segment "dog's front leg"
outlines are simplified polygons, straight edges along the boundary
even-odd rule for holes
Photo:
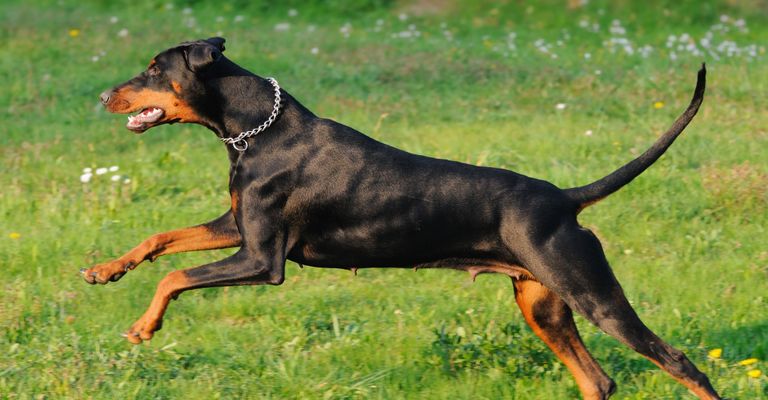
[[[241,237],[232,212],[229,211],[217,219],[202,225],[160,233],[151,236],[136,247],[117,259],[112,261],[81,270],[84,279],[91,284],[105,284],[111,281],[117,281],[128,271],[134,269],[142,262],[146,260],[154,261],[158,257],[164,255],[190,251],[218,249],[239,246],[241,242]]]
[[[194,268],[170,272],[158,285],[157,290],[148,309],[131,327],[124,335],[131,343],[138,344],[145,340],[150,340],[155,332],[161,328],[163,316],[170,301],[177,298],[182,292],[193,289],[211,287],[266,284],[279,285],[284,281],[284,255],[283,246],[271,246],[261,251],[255,252],[243,247],[238,252],[224,260]]]

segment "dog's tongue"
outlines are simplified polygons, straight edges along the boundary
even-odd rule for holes
[[[164,112],[162,109],[154,107],[143,109],[139,114],[128,117],[128,121],[126,127],[130,129],[135,129],[143,127],[144,124],[155,122],[163,116]]]

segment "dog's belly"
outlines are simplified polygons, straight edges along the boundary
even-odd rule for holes
[[[410,267],[452,259],[491,260],[510,259],[498,235],[498,224],[487,214],[481,215],[450,209],[435,210],[414,200],[406,206],[400,205],[395,213],[382,213],[375,215],[351,212],[326,218],[319,217],[295,232],[295,242],[288,255],[289,259],[309,265],[325,267]]]

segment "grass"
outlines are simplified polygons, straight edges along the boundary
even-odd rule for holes
[[[141,267],[116,284],[93,288],[80,281],[78,268],[119,256],[150,234],[211,220],[227,208],[227,161],[220,143],[201,126],[165,126],[136,137],[123,128],[123,119],[103,112],[97,94],[143,69],[154,54],[180,41],[221,34],[228,38],[227,56],[256,73],[279,78],[281,85],[311,109],[408,151],[512,169],[565,187],[584,184],[605,175],[646,148],[687,104],[701,60],[710,69],[707,96],[700,114],[666,156],[627,188],[582,214],[581,222],[597,233],[628,296],[647,325],[687,354],[728,398],[766,398],[768,251],[766,247],[768,156],[765,44],[768,38],[766,2],[587,2],[513,2],[393,1],[269,2],[87,2],[5,1],[0,7],[0,87],[0,267],[0,398],[46,398],[362,398],[557,399],[579,395],[568,372],[537,339],[519,316],[507,278],[482,275],[475,284],[459,272],[366,270],[359,273],[288,266],[287,282],[280,287],[208,289],[187,293],[171,305],[162,331],[147,345],[131,346],[117,336],[143,312],[158,281],[169,271],[219,259],[232,250],[171,256]],[[684,388],[636,354],[578,318],[586,344],[619,386],[618,399],[692,398]],[[81,184],[82,169],[115,166],[120,168]],[[736,363],[751,357],[759,361],[745,366]],[[695,39],[697,54],[683,34]]]

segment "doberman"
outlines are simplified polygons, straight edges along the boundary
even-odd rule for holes
[[[239,247],[239,251],[222,260],[195,268],[173,271],[161,280],[147,312],[124,334],[132,344],[149,340],[158,329],[170,300],[187,290],[206,287],[284,283],[286,258],[302,265],[350,269],[380,267],[446,268],[467,271],[474,277],[482,273],[499,273],[511,276],[516,300],[527,323],[571,371],[585,399],[607,399],[617,387],[586,349],[574,323],[572,309],[661,368],[702,399],[720,399],[708,380],[683,353],[664,342],[641,322],[614,276],[596,236],[577,222],[579,211],[623,187],[655,162],[691,121],[703,100],[706,70],[702,64],[691,104],[673,124],[644,154],[590,185],[566,189],[503,169],[482,167],[412,154],[381,143],[345,125],[315,116],[271,79],[263,79],[225,58],[222,37],[179,44],[158,54],[141,74],[101,94],[101,100],[110,113],[131,114],[126,127],[137,134],[164,123],[196,123],[211,129],[225,144],[230,162],[231,209],[217,219],[198,226],[156,234],[116,260],[81,270],[88,284],[115,282],[146,259],[187,251]]]

